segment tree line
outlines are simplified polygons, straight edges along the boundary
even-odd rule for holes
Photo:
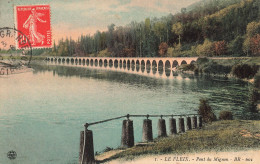
[[[93,35],[82,35],[76,40],[69,38],[59,40],[58,43],[54,43],[53,48],[48,50],[48,53],[59,56],[100,56],[123,57],[133,57],[182,56],[260,56],[260,0],[204,0],[186,8],[182,8],[180,12],[174,15],[170,14],[160,18],[147,18],[142,22],[132,22],[125,26],[116,26],[113,24],[109,25],[106,31],[98,31]]]

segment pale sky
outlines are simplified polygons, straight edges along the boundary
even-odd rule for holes
[[[46,4],[50,4],[51,8],[51,24],[53,37],[56,41],[62,37],[70,36],[75,39],[82,34],[94,34],[97,30],[102,31],[106,30],[108,25],[113,23],[117,26],[122,26],[128,24],[132,21],[140,22],[145,20],[144,19],[148,17],[152,18],[155,17],[159,18],[167,15],[171,13],[174,14],[181,11],[179,10],[183,7],[186,7],[201,0],[0,0],[0,27],[14,27],[14,9],[13,9],[15,5],[25,5]]]

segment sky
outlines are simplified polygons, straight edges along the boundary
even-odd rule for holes
[[[0,0],[0,27],[14,27],[14,6],[19,5],[26,5],[49,4],[51,7],[51,24],[53,39],[57,41],[59,39],[69,37],[76,39],[82,34],[94,34],[97,30],[102,31],[107,30],[107,26],[113,23],[117,26],[123,26],[135,21],[139,22],[143,21],[148,17],[152,18],[155,17],[159,18],[166,15],[170,14],[174,14],[180,12],[181,8],[186,7],[201,0],[40,0]]]

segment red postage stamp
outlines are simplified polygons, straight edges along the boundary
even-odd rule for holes
[[[52,40],[50,12],[50,6],[48,5],[29,5],[25,6],[15,6],[16,28],[29,38],[30,43],[32,48],[48,48],[52,46]],[[17,47],[21,49],[22,45],[18,40],[17,45]]]

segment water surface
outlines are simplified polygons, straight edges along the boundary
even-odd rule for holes
[[[234,80],[225,80],[208,77],[203,77],[191,75],[176,74],[171,78],[157,78],[126,73],[87,68],[76,67],[41,65],[34,66],[34,71],[21,74],[0,77],[1,88],[0,93],[0,163],[11,164],[27,164],[31,163],[46,164],[66,164],[78,162],[79,139],[79,132],[84,130],[83,124],[87,122],[92,122],[118,116],[129,114],[177,114],[196,113],[199,103],[199,98],[208,98],[210,103],[216,114],[221,110],[231,110],[237,119],[255,119],[260,115],[248,109],[249,90],[250,86],[247,83]],[[102,151],[106,146],[115,148],[120,145],[122,120],[118,120],[90,127],[94,134],[94,139],[95,151]],[[142,118],[132,118],[134,122],[135,142],[141,141],[142,123]],[[17,159],[11,161],[6,157],[6,153],[11,150],[17,151]],[[157,136],[156,125],[157,127],[157,119],[153,119],[153,125],[154,137]]]

